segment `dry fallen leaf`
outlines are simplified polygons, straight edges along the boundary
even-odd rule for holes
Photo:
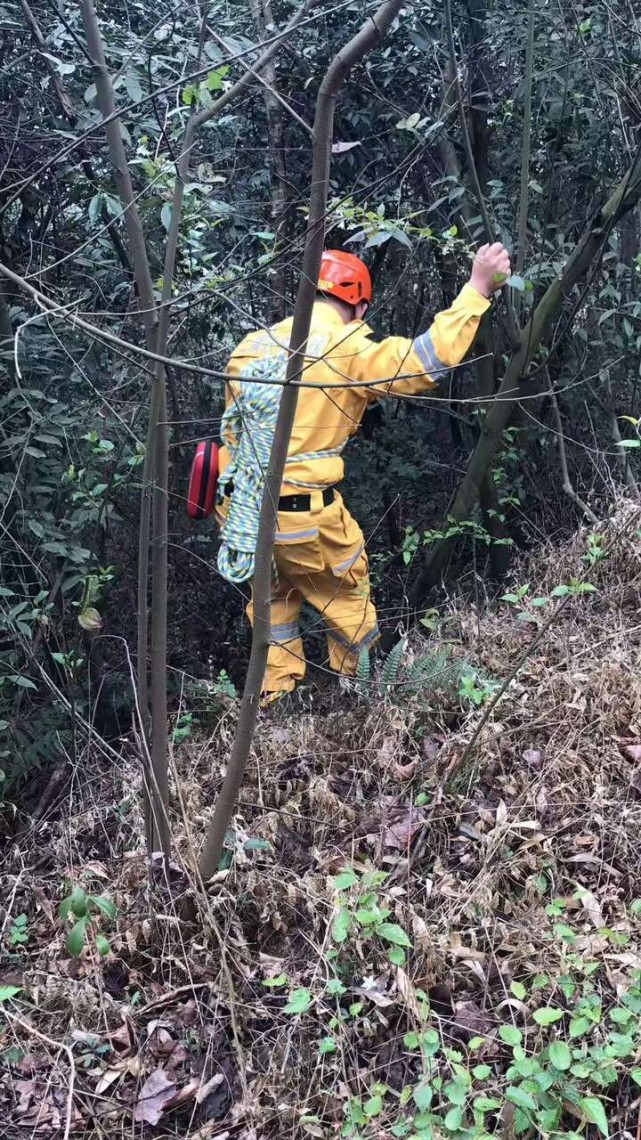
[[[410,779],[414,776],[416,769],[417,761],[415,760],[405,765],[401,765],[395,764],[393,768],[393,773],[396,778],[402,780]]]
[[[21,1116],[28,1110],[32,1097],[36,1095],[35,1082],[31,1080],[20,1080],[15,1083],[15,1091],[18,1095],[20,1099],[16,1109]]]
[[[419,808],[409,807],[401,815],[389,824],[384,834],[383,845],[388,848],[394,848],[398,850],[405,850],[411,843],[414,837],[423,825],[425,821],[425,815]]]
[[[122,1077],[124,1069],[121,1067],[117,1068],[109,1068],[102,1074],[96,1086],[95,1091],[95,1096],[102,1096],[113,1083]]]
[[[641,743],[629,743],[624,746],[622,750],[626,757],[636,763],[641,762]]]
[[[587,916],[596,929],[603,929],[606,925],[605,920],[599,903],[594,895],[583,887],[580,894],[580,899]]]
[[[116,1051],[127,1050],[134,1049],[136,1042],[135,1030],[127,1018],[120,1028],[107,1035],[106,1039]]]
[[[532,749],[524,750],[523,758],[527,766],[535,770],[539,770],[542,766],[542,757],[540,751]]]
[[[177,1091],[175,1083],[169,1080],[164,1070],[158,1069],[151,1073],[143,1085],[134,1109],[134,1121],[156,1125],[159,1121],[165,1108],[174,1101]]]
[[[422,752],[425,759],[429,761],[434,761],[438,756],[441,747],[441,743],[436,737],[424,737],[422,741]]]
[[[539,790],[536,799],[535,804],[537,812],[541,817],[545,816],[548,806],[547,788],[543,784]]]

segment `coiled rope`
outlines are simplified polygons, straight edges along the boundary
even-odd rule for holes
[[[230,462],[220,480],[220,487],[223,492],[226,485],[234,483],[228,514],[221,528],[221,541],[217,562],[219,572],[228,581],[239,584],[253,577],[260,511],[267,467],[271,452],[282,391],[281,387],[247,381],[240,385],[238,395],[222,417],[221,433],[230,453]],[[284,381],[288,358],[285,350],[276,350],[250,363],[247,375]],[[342,447],[294,455],[287,458],[286,463],[290,464],[339,456]],[[322,489],[322,485],[287,481],[291,484],[311,490]]]

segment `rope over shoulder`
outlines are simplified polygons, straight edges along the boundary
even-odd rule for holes
[[[221,490],[232,482],[234,487],[227,516],[222,527],[217,563],[220,574],[235,585],[253,578],[256,546],[263,489],[275,431],[283,387],[261,383],[264,379],[277,380],[282,384],[285,380],[288,356],[285,350],[274,349],[252,363],[239,379],[249,376],[256,377],[257,382],[245,381],[222,418],[221,433],[230,453],[230,462],[220,480]],[[291,456],[286,460],[287,464],[304,461],[336,457],[343,447]],[[308,354],[313,357],[321,355],[325,347],[324,337],[320,345],[309,343]],[[294,485],[313,490],[321,486],[287,481]]]

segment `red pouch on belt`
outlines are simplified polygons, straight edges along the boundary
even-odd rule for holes
[[[211,441],[203,441],[198,444],[192,465],[190,477],[187,504],[187,512],[190,518],[198,520],[205,519],[211,515],[214,507],[219,468],[218,461],[218,446]]]

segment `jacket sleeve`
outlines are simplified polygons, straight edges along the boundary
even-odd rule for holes
[[[460,363],[468,351],[476,335],[481,317],[490,306],[490,301],[466,283],[449,310],[438,313],[429,329],[413,340],[400,337],[389,337],[379,342],[364,336],[362,348],[353,358],[350,373],[355,381],[386,381],[369,390],[371,400],[387,396],[418,394],[437,385],[447,370]]]

